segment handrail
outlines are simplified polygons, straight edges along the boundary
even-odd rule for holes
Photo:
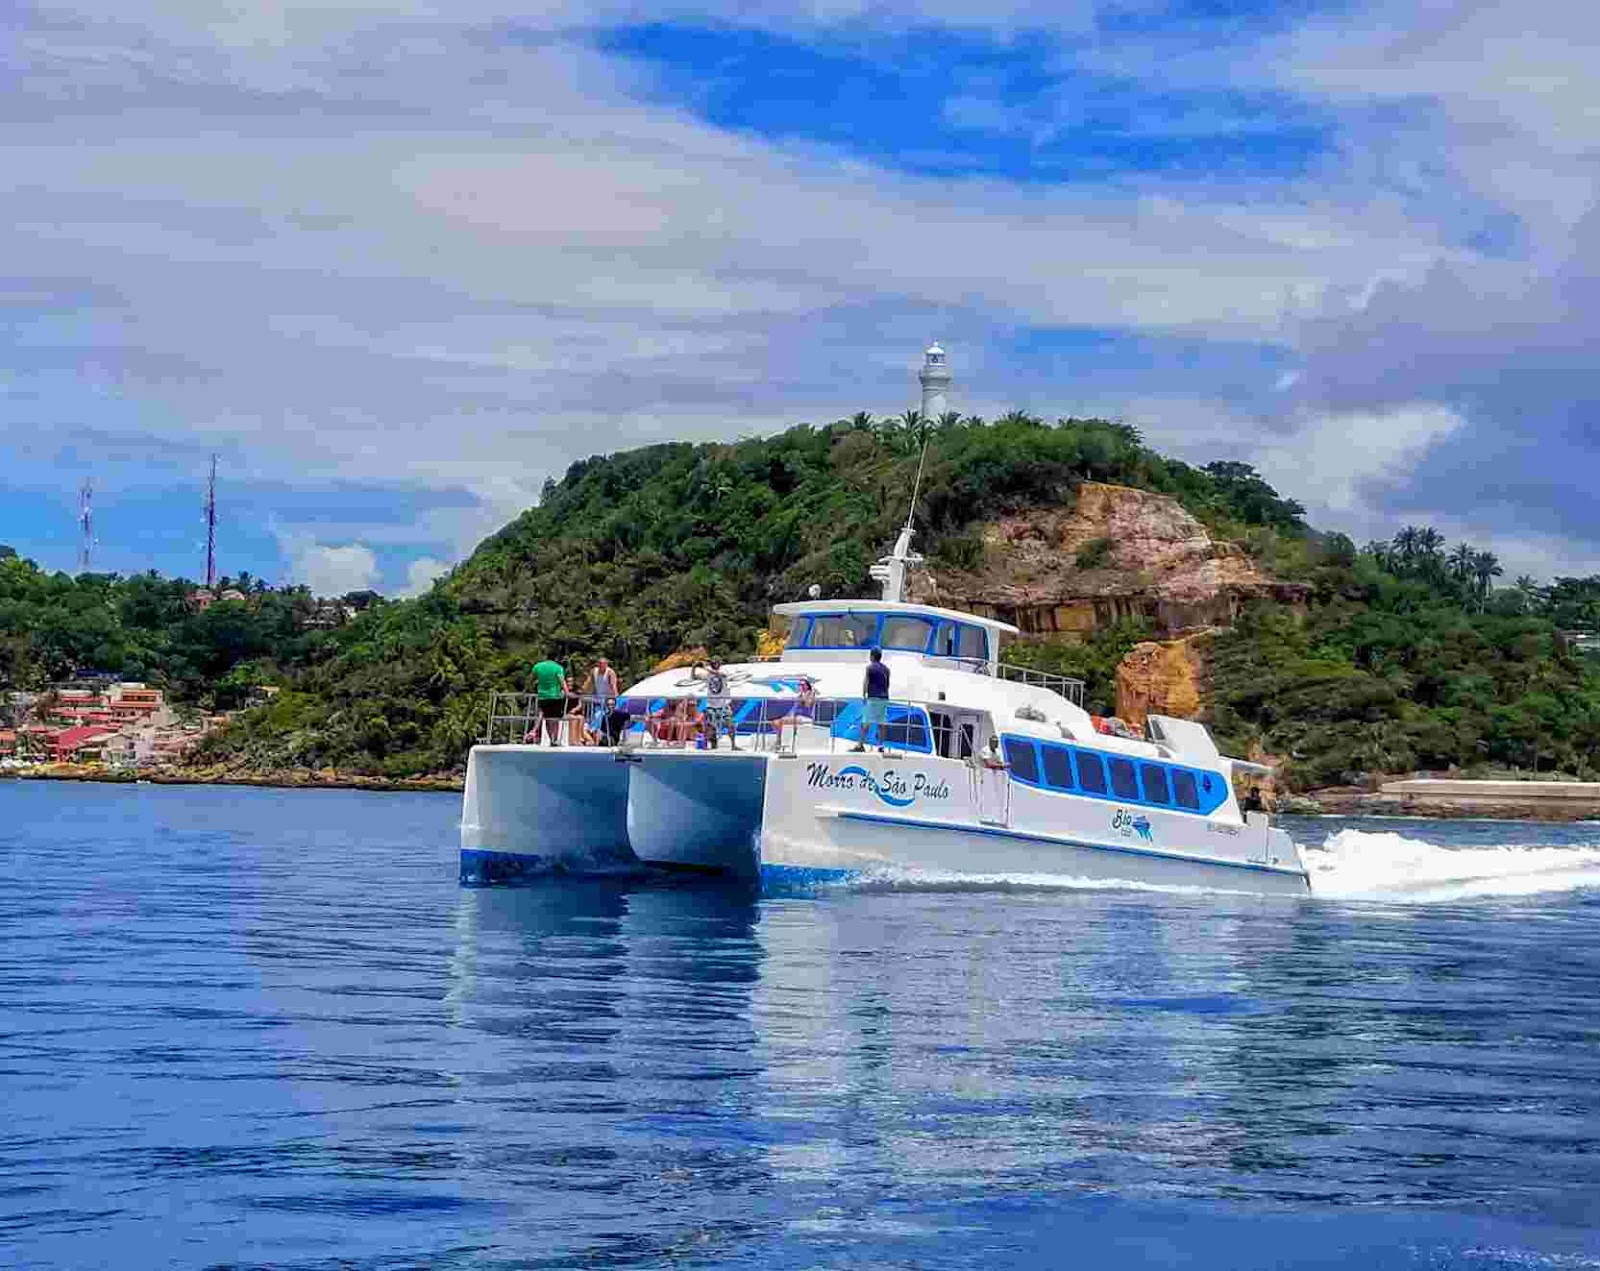
[[[704,734],[704,696],[691,696],[666,699],[693,703],[691,719],[631,715],[626,726],[609,734],[600,712],[610,712],[619,700],[638,700],[639,694],[605,697],[589,694],[564,694],[561,713],[554,719],[555,746],[636,745],[655,748],[721,746],[725,732],[713,740]],[[797,716],[794,698],[750,697],[738,699],[741,704],[735,727],[736,739],[749,742],[753,751],[796,754],[801,724],[826,730],[830,752],[838,742],[852,740],[835,732],[834,720],[839,708],[862,699],[829,697],[818,699],[818,706],[835,712],[825,723]],[[481,744],[529,744],[549,746],[551,730],[538,713],[538,695],[531,692],[493,692]],[[894,698],[888,704],[917,712],[924,731],[931,729],[925,702]],[[898,754],[906,743],[884,740],[884,746]],[[905,729],[906,722],[889,727]]]

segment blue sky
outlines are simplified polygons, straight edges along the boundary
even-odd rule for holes
[[[1545,575],[1599,571],[1600,369],[1596,369],[1600,17],[1567,3],[1293,4],[837,0],[799,5],[468,0],[287,0],[275,5],[40,0],[13,11],[0,54],[0,474],[0,539],[52,568],[75,564],[77,487],[94,479],[99,568],[199,572],[205,468],[218,454],[221,567],[324,589],[417,590],[525,506],[576,457],[666,438],[727,438],[912,404],[919,348],[935,335],[950,349],[963,411],[1101,414],[1136,422],[1156,445],[1194,460],[1248,458],[1327,526],[1367,538],[1418,520],[1495,547],[1513,568]]]

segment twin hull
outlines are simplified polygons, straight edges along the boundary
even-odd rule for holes
[[[928,756],[833,754],[783,756],[761,753],[553,749],[525,746],[477,746],[470,754],[461,828],[462,880],[492,882],[558,866],[587,869],[644,862],[664,868],[752,878],[771,869],[853,872],[906,868],[976,875],[1029,874],[1304,895],[1308,884],[1296,850],[1282,830],[1040,791],[1010,781],[1006,772]]]

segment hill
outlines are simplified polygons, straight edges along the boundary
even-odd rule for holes
[[[1204,636],[1203,710],[1229,749],[1283,758],[1288,781],[1301,787],[1355,780],[1361,773],[1490,764],[1600,775],[1600,674],[1559,632],[1600,629],[1600,577],[1496,588],[1499,566],[1491,554],[1413,526],[1366,548],[1306,526],[1301,508],[1240,463],[1193,466],[1154,453],[1131,427],[1098,420],[1042,421],[1017,412],[994,421],[856,418],[728,444],[664,444],[581,461],[422,599],[376,603],[339,629],[310,632],[290,621],[263,635],[259,623],[208,661],[186,651],[221,618],[170,611],[124,650],[152,650],[148,679],[171,675],[192,695],[215,694],[226,682],[268,680],[281,690],[208,743],[215,761],[245,768],[306,767],[395,776],[459,768],[495,688],[521,687],[533,658],[550,653],[583,666],[603,652],[631,675],[680,648],[704,645],[731,655],[754,650],[770,604],[819,585],[827,595],[871,594],[866,567],[886,549],[907,513],[923,438],[931,439],[915,516],[920,547],[943,594],[995,610],[1057,615],[1023,622],[1040,634],[1011,648],[1008,657],[1085,677],[1095,709],[1111,709],[1116,666],[1135,643],[1199,623],[1232,624]],[[71,580],[57,574],[50,629],[97,630],[134,580]],[[8,600],[0,569],[0,639],[14,666],[29,664],[44,628]],[[114,656],[78,647],[61,658]]]

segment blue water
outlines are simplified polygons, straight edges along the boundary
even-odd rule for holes
[[[1600,826],[1298,822],[1324,895],[1305,901],[904,878],[760,897],[730,888],[553,879],[524,889],[464,889],[457,883],[454,796],[73,785],[0,782],[0,1261],[23,1267],[1011,1267],[1100,1266],[1514,1268],[1600,1266]]]

